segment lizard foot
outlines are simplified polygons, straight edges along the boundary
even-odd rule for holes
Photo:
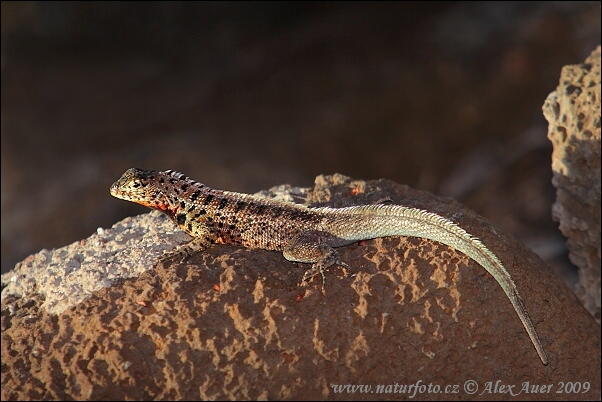
[[[328,262],[321,261],[314,264],[310,269],[305,272],[301,282],[302,285],[307,285],[308,281],[319,273],[322,277],[322,292],[325,296],[326,292],[325,288],[326,281],[325,272],[328,267],[332,265],[338,265],[349,269],[349,265],[337,258],[328,264]]]
[[[174,249],[170,250],[165,250],[159,258],[159,262],[165,262],[172,259],[179,259],[179,263],[182,264],[191,257],[194,251],[185,245],[183,246],[179,246]]]
[[[171,250],[165,250],[159,260],[161,263],[168,259],[175,258],[180,258],[179,263],[182,264],[183,263],[196,253],[204,250],[207,248],[209,243],[204,239],[200,238],[195,238],[189,242],[178,246]]]

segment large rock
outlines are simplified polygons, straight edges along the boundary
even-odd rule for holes
[[[586,307],[599,323],[601,318],[601,121],[601,55],[599,46],[582,64],[565,66],[562,70],[559,87],[547,97],[543,107],[544,114],[549,123],[548,136],[554,147],[552,158],[553,183],[557,190],[557,198],[552,211],[554,219],[560,223],[560,229],[567,239],[570,260],[579,268],[579,281],[576,292]]]
[[[323,296],[319,276],[306,287],[298,286],[307,265],[285,261],[280,253],[218,245],[183,262],[176,260],[153,267],[166,244],[173,246],[185,240],[170,221],[156,212],[125,220],[68,250],[58,249],[31,258],[2,278],[6,287],[2,294],[2,399],[410,399],[508,399],[563,399],[600,399],[600,328],[568,287],[548,269],[536,254],[458,203],[384,180],[363,182],[337,175],[317,178],[315,189],[280,189],[279,194],[316,205],[342,206],[390,200],[394,203],[425,209],[449,218],[480,239],[502,260],[515,280],[550,360],[544,367],[505,294],[495,280],[477,263],[441,244],[419,238],[394,237],[361,242],[339,250],[351,269],[330,268]],[[368,389],[338,388],[346,386],[371,385]]]

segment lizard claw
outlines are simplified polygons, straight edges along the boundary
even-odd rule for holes
[[[318,263],[314,264],[310,269],[305,272],[303,278],[301,282],[302,285],[306,285],[309,281],[309,280],[315,276],[319,273],[322,277],[322,292],[325,296],[326,292],[325,290],[326,284],[326,278],[325,274],[327,266],[319,261]],[[336,259],[333,264],[328,265],[337,265],[341,266],[345,268],[350,268],[349,265],[337,258]]]

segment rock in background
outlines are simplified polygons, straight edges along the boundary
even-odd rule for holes
[[[543,107],[544,114],[549,123],[548,137],[554,146],[554,151],[552,157],[553,183],[557,190],[557,198],[552,211],[554,219],[560,223],[560,229],[567,239],[570,260],[579,268],[579,281],[575,291],[586,307],[599,323],[601,319],[601,284],[600,280],[601,264],[601,167],[601,114],[600,45],[582,64],[565,66],[562,70],[559,87],[549,95]]]

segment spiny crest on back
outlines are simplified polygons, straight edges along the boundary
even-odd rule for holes
[[[177,171],[171,170],[167,170],[163,172],[157,172],[159,173],[163,173],[168,176],[170,176],[179,180],[183,180],[188,181],[186,180],[191,180],[189,177],[182,173]]]

